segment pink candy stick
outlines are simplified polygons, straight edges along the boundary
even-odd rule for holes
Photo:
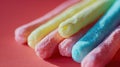
[[[111,35],[103,42],[97,47],[93,50],[83,59],[82,63],[82,67],[104,67],[107,63],[111,61],[111,60],[119,49],[120,47],[120,27],[119,27],[114,31],[113,31]]]
[[[59,45],[59,51],[62,56],[72,57],[71,56],[71,51],[73,46],[78,40],[79,39],[92,27],[94,23],[91,24],[81,30],[77,33],[71,37],[63,40]]]
[[[81,0],[68,0],[66,1],[57,7],[53,10],[48,13],[42,17],[39,18],[27,24],[23,25],[19,27],[15,30],[15,40],[20,43],[23,44],[27,43],[27,38],[31,32],[39,26],[45,23],[50,20],[50,19],[54,17],[63,11],[67,8],[80,1]]]
[[[37,55],[44,59],[51,57],[56,51],[57,48],[58,50],[58,45],[64,38],[59,35],[58,30],[56,30],[54,31],[49,34],[38,43],[35,48],[35,51]]]

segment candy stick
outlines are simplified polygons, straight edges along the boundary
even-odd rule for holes
[[[90,6],[84,9],[80,12],[75,15],[71,18],[60,24],[59,29],[58,27],[58,31],[62,37],[67,38],[78,32],[78,31],[87,25],[91,23],[102,14],[104,14],[106,12],[113,2],[113,0],[98,0],[97,2]]]
[[[82,67],[105,67],[105,65],[109,63],[120,48],[120,25],[114,32],[113,31],[111,35],[110,33],[110,36],[103,42],[97,47],[90,52],[83,60],[82,63]]]
[[[57,49],[58,44],[64,39],[64,38],[59,35],[57,30],[54,31],[49,34],[38,43],[35,48],[35,51],[37,55],[44,59],[49,58],[53,55],[53,52],[54,54],[56,50],[54,49]]]
[[[71,53],[73,45],[87,32],[95,23],[95,22],[91,24],[90,24],[84,28],[80,30],[80,31],[71,37],[63,40],[59,45],[59,51],[62,56],[64,56],[71,57]]]
[[[102,42],[104,38],[106,38],[119,24],[120,26],[120,22],[118,22],[120,19],[120,4],[119,6],[120,0],[116,0],[116,2],[109,10],[102,18],[102,19],[97,22],[83,37],[73,46],[72,51],[72,57],[75,61],[80,63],[83,58],[93,49]]]
[[[88,1],[83,1],[79,3],[74,5],[71,7],[67,9],[63,12],[54,18],[49,21],[45,24],[41,26],[36,29],[29,35],[28,40],[28,45],[33,48],[34,48],[36,44],[48,34],[57,28],[59,25],[61,23],[67,19],[71,17],[78,12],[84,8],[95,2],[97,0],[92,0]]]
[[[39,26],[45,23],[52,18],[59,14],[67,8],[80,1],[78,0],[68,0],[64,2],[57,7],[53,10],[46,14],[44,16],[37,19],[27,24],[23,25],[19,27],[15,30],[15,40],[20,43],[22,44],[27,43],[27,38],[30,33]]]

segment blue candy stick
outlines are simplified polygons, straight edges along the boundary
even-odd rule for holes
[[[113,5],[103,17],[89,30],[77,43],[73,46],[72,51],[72,56],[73,60],[79,63],[80,63],[85,56],[93,49],[101,43],[119,24],[120,26],[120,0],[116,0],[116,1]]]

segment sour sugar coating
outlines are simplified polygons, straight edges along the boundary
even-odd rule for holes
[[[105,40],[104,42],[103,42],[89,53],[83,60],[82,63],[82,67],[105,67],[105,65],[109,63],[120,48],[120,25],[116,30],[111,33],[113,34],[109,34],[111,35],[106,39]]]
[[[72,51],[72,57],[75,61],[80,63],[85,56],[93,49],[101,43],[119,24],[120,26],[120,21],[119,23],[120,19],[120,4],[119,6],[120,0],[116,0],[116,1],[113,5],[103,17],[89,30],[77,43],[73,46]],[[110,1],[112,0],[108,0]]]
[[[95,23],[95,22],[91,24],[90,24],[84,28],[82,29],[77,33],[69,38],[64,39],[59,45],[59,51],[62,56],[71,57],[72,55],[71,54],[73,45],[87,32]]]
[[[64,41],[64,38],[60,36],[57,30],[55,30],[49,34],[38,43],[35,48],[35,53],[36,51],[37,56],[42,57],[40,58],[45,59],[50,58],[55,52],[57,48],[58,50],[58,45],[63,39]]]
[[[23,44],[27,43],[27,39],[30,33],[39,26],[45,23],[49,20],[51,19],[62,12],[63,11],[69,7],[75,4],[81,0],[68,0],[64,2],[54,9],[43,16],[33,21],[23,25],[19,27],[15,30],[15,40],[21,44]]]
[[[58,28],[56,27],[60,26],[58,25],[67,19],[71,17],[80,11],[84,8],[88,6],[93,3],[94,3],[94,0],[89,0],[91,1],[81,1],[78,3],[68,8],[64,11],[49,21],[41,26],[40,26],[31,33],[28,37],[28,45],[32,48],[34,48],[36,44],[40,41],[47,35],[54,30]]]

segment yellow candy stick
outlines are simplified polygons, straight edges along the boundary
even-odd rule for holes
[[[79,3],[78,3],[67,9],[63,12],[49,21],[45,24],[44,24],[33,31],[28,37],[28,45],[33,48],[34,48],[36,44],[48,34],[52,31],[56,29],[59,25],[60,23],[71,17],[75,14],[77,13],[84,8],[90,5],[96,1],[97,0],[90,0],[88,1],[82,1]]]
[[[84,9],[80,12],[75,15],[69,19],[63,22],[59,25],[58,31],[61,36],[65,38],[67,38],[78,32],[79,30],[91,23],[96,19],[100,17],[100,15],[104,14],[112,4],[115,0],[99,0],[90,6]]]

